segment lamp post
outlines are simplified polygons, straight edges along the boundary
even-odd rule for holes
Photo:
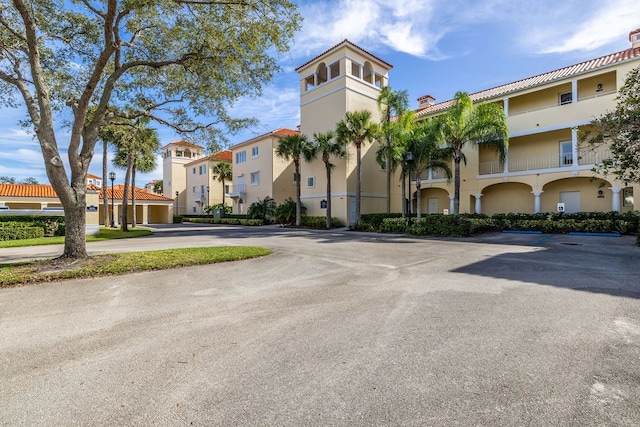
[[[178,199],[179,195],[179,191],[176,191],[175,194],[176,198],[175,209],[175,215],[177,215],[179,214],[178,209],[179,211]]]
[[[408,225],[411,226],[412,216],[412,206],[411,183],[411,165],[413,161],[413,153],[410,151],[408,151],[405,156],[405,159],[407,163],[408,169],[408,198],[409,202],[408,211]]]
[[[211,206],[210,205],[210,196],[209,198],[210,191],[210,187],[208,184],[206,188],[207,194],[207,207]],[[211,210],[212,215],[213,214],[213,210]]]
[[[111,181],[111,191],[112,189],[111,196],[111,227],[113,228],[115,227],[114,216],[114,182],[116,178],[116,173],[114,172],[110,172],[109,174],[109,178]]]

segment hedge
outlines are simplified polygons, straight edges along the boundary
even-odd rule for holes
[[[0,226],[0,241],[11,240],[19,240],[37,238],[41,238],[45,235],[44,231],[42,227],[34,226],[29,226],[22,225],[18,226]]]
[[[260,226],[264,225],[264,221],[260,219],[254,219],[232,218],[213,218],[209,217],[205,218],[196,218],[192,217],[187,219],[188,221],[194,223],[224,224],[233,225],[256,226]]]
[[[49,237],[54,236],[65,236],[65,217],[60,215],[52,215],[48,216],[40,215],[12,215],[10,216],[0,215],[0,224],[13,223],[25,223],[29,225],[42,228],[44,235]]]
[[[326,229],[326,216],[303,216],[301,219],[301,225],[308,228],[317,229]],[[343,227],[342,223],[338,217],[332,217],[331,222],[331,227],[334,228]]]

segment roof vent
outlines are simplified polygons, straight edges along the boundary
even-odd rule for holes
[[[436,100],[433,96],[429,95],[425,95],[417,99],[419,104],[418,105],[418,110],[421,110],[426,108],[435,104],[435,100]]]
[[[635,30],[634,30],[629,33],[629,39],[632,44],[632,48],[636,48],[640,47],[640,28],[639,28]]]

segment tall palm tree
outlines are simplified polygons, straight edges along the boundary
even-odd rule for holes
[[[361,146],[368,141],[373,141],[378,133],[378,129],[376,125],[370,122],[371,116],[371,112],[366,110],[359,110],[361,111],[347,112],[344,119],[337,124],[336,133],[338,142],[345,145],[352,144],[356,146],[356,223],[360,223],[361,213],[361,189],[362,185],[361,180]]]
[[[438,118],[425,120],[416,124],[409,138],[408,150],[412,152],[413,156],[413,166],[412,170],[415,174],[416,188],[416,206],[417,218],[421,219],[421,174],[430,169],[435,170],[439,169],[445,172],[448,179],[451,179],[452,174],[450,166],[450,154],[447,148],[441,145],[440,124]]]
[[[214,179],[222,183],[222,204],[224,209],[225,203],[225,182],[233,180],[232,166],[230,162],[224,161],[218,161],[211,169]]]
[[[293,160],[295,172],[296,190],[296,226],[300,226],[302,214],[301,201],[301,187],[300,164],[300,160],[303,159],[308,162],[312,160],[315,156],[315,147],[308,139],[305,135],[299,134],[281,137],[276,148],[276,155],[286,160]]]
[[[389,213],[391,208],[391,175],[398,163],[394,161],[394,144],[397,143],[396,136],[399,130],[399,126],[398,117],[405,113],[409,107],[408,94],[407,90],[399,91],[393,91],[388,85],[382,88],[377,99],[377,105],[381,115],[380,129],[381,131],[381,145],[377,152],[377,159],[380,164],[385,167],[386,176],[387,194],[386,212]]]
[[[401,174],[400,178],[401,184],[401,195],[402,203],[401,210],[403,218],[406,212],[406,195],[405,182],[407,171],[407,165],[405,159],[409,137],[415,124],[415,111],[408,110],[395,117],[392,123],[392,128],[393,138],[390,146],[381,145],[376,152],[376,160],[379,165],[386,167],[388,161],[389,166],[388,169],[392,174],[396,170],[398,166],[401,166]]]
[[[137,162],[143,163],[143,159],[148,156],[153,158],[155,162],[155,153],[158,149],[160,144],[156,130],[148,127],[149,119],[144,117],[123,124],[117,133],[114,142],[118,150],[113,161],[114,165],[126,169],[124,183],[124,187],[121,223],[121,231],[128,231],[128,212],[129,182],[135,183],[135,171]],[[135,187],[132,191],[134,204],[135,202]],[[135,225],[135,204],[133,218]]]
[[[500,162],[504,162],[506,150],[508,145],[508,131],[506,123],[506,119],[503,108],[494,103],[474,104],[467,92],[457,92],[454,97],[454,103],[444,115],[440,116],[442,123],[442,137],[444,142],[449,149],[454,162],[454,213],[459,213],[460,191],[460,165],[462,161],[467,162],[463,151],[464,146],[469,144],[486,146],[498,153]]]
[[[335,166],[331,161],[331,157],[342,158],[346,157],[345,145],[334,139],[334,133],[330,131],[322,133],[315,133],[314,137],[316,148],[318,153],[321,153],[323,161],[325,165],[327,184],[326,194],[327,199],[326,216],[326,228],[330,230],[332,223],[332,213],[331,208],[332,204],[331,187],[331,174]]]

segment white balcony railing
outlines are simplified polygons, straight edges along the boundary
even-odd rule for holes
[[[517,172],[537,170],[551,169],[574,166],[574,160],[572,154],[554,155],[546,155],[526,157],[521,158],[515,157],[509,157],[508,163],[509,167],[509,172]],[[602,161],[611,157],[611,150],[607,147],[602,147],[592,150],[581,150],[578,155],[577,166],[590,166],[601,163]],[[484,162],[479,164],[479,175],[485,175],[503,173],[505,168],[496,161],[492,162]]]

